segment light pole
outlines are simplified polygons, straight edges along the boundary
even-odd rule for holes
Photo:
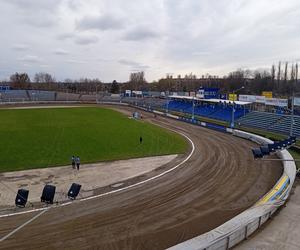
[[[192,120],[194,120],[194,109],[195,105],[194,101],[194,97],[193,96],[192,109]]]
[[[234,104],[234,98],[235,100],[234,95],[235,93],[245,88],[244,87],[243,85],[241,88],[237,89],[232,91],[233,96],[232,111],[231,126],[230,126],[233,130],[234,128],[234,121],[235,117],[234,116],[235,111],[234,106],[235,102]]]
[[[166,94],[167,99],[166,112],[166,114],[168,114],[169,106],[169,97],[168,99],[169,95],[169,92],[168,94],[166,90],[166,92],[167,96]]]
[[[98,102],[98,97],[97,99],[98,95],[97,97],[98,94],[97,93],[98,85],[96,83],[96,98],[95,96],[96,100],[96,105]]]
[[[290,136],[293,136],[293,132],[294,118],[294,108],[295,98],[295,94],[299,94],[300,92],[294,92],[294,90],[292,96],[291,111],[291,121],[290,132]]]
[[[294,117],[294,95],[295,95],[293,91],[292,100],[292,105],[291,103],[292,107],[291,113],[292,111],[291,117],[291,121],[290,132],[290,136],[293,136],[293,131]]]

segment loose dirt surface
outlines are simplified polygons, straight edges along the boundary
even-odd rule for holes
[[[275,184],[282,172],[282,165],[278,162],[265,162],[254,161],[250,150],[255,144],[228,134],[214,131],[158,116],[154,119],[153,114],[143,113],[143,119],[168,128],[185,133],[192,139],[195,145],[195,150],[191,158],[177,169],[159,178],[136,187],[106,196],[101,198],[73,204],[69,206],[51,209],[4,241],[0,243],[0,249],[36,249],[40,248],[51,249],[163,249],[213,229],[251,206]],[[0,219],[0,237],[4,236],[34,216],[28,214]],[[130,113],[134,110],[124,107],[119,109]]]
[[[169,163],[177,157],[177,155],[168,155],[166,156],[159,156],[117,161],[96,163],[92,164],[82,164],[79,171],[69,166],[48,168],[19,171],[14,172],[0,173],[0,185],[1,189],[0,194],[0,214],[14,206],[15,192],[20,188],[24,188],[30,191],[28,199],[31,202],[35,203],[39,201],[44,185],[51,184],[56,186],[56,192],[55,201],[62,202],[67,200],[67,192],[72,183],[78,183],[82,185],[80,193],[81,198],[94,195],[96,190],[110,185],[113,187],[122,187],[128,179],[143,175],[152,171]]]

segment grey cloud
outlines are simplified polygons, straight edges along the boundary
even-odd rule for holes
[[[57,20],[56,12],[58,9],[62,0],[40,1],[42,0],[10,0],[5,3],[12,6],[16,16],[20,20],[22,24],[27,24],[35,27],[42,28],[49,27],[55,24]]]
[[[25,56],[18,59],[20,61],[28,63],[37,63],[41,62],[41,60],[38,56],[32,55],[25,55]]]
[[[11,0],[7,1],[8,4],[12,4],[16,6],[17,7],[24,9],[36,10],[39,9],[53,9],[61,2],[63,1],[59,0],[43,1],[39,0]]]
[[[123,65],[130,66],[131,68],[131,70],[135,71],[135,70],[139,71],[137,70],[144,70],[150,68],[148,65],[145,65],[134,61],[123,59],[119,60],[118,62]]]
[[[29,49],[28,45],[24,44],[14,44],[12,47],[13,50],[18,51],[25,51]]]
[[[27,65],[26,71],[33,73],[37,72],[41,66],[47,62],[53,72],[62,79],[66,77],[89,76],[98,77],[104,80],[111,80],[112,75],[117,79],[128,80],[128,71],[147,69],[147,79],[151,80],[159,78],[169,72],[176,74],[184,74],[192,71],[199,75],[207,72],[221,75],[242,66],[255,67],[268,67],[279,60],[295,60],[300,57],[299,45],[300,41],[299,24],[300,26],[300,0],[262,0],[258,1],[236,0],[221,0],[217,1],[205,0],[134,0],[128,1],[116,0],[0,0],[0,7],[1,11],[0,22],[3,37],[0,41],[0,52],[6,63],[1,63],[1,69],[8,69],[12,72],[18,71]],[[66,49],[70,56],[77,55],[66,62],[66,52],[58,49]],[[100,71],[96,74],[92,71],[93,67]],[[98,60],[105,57],[106,61]],[[0,79],[5,75],[0,73]]]
[[[127,32],[123,37],[124,40],[133,41],[139,41],[151,39],[156,38],[158,38],[160,35],[156,32],[146,27],[138,27],[140,28],[136,28]]]
[[[53,51],[54,54],[59,55],[68,55],[69,53],[69,52],[63,49],[57,49]]]
[[[77,64],[85,64],[88,62],[86,61],[73,59],[69,59],[65,61],[66,63]]]
[[[97,38],[99,37],[95,36],[91,35],[92,36],[80,36],[76,37],[74,41],[75,41],[76,44],[82,45],[86,45],[90,44],[97,43],[99,39]]]
[[[79,1],[73,0],[68,0],[67,3],[68,7],[72,10],[75,11],[79,10],[79,9],[82,5],[83,4]]]
[[[55,37],[59,40],[66,40],[74,37],[74,34],[72,33],[62,33],[60,34]]]
[[[115,30],[122,29],[124,26],[124,21],[118,18],[108,15],[103,15],[105,16],[97,16],[91,17],[93,16],[87,16],[77,22],[77,28],[80,30]]]

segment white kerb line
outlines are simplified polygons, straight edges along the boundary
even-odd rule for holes
[[[0,241],[1,242],[5,240],[20,230],[27,225],[32,222],[43,214],[49,210],[47,209],[46,209],[42,211],[38,214],[23,224],[21,225],[17,228],[12,231],[8,234],[1,238]]]

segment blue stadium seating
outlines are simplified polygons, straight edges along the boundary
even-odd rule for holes
[[[214,119],[219,120],[230,122],[232,118],[232,108],[233,107],[222,104],[215,103],[217,104],[211,104],[206,103],[202,104],[196,104],[194,108],[194,114],[196,115]],[[191,114],[193,109],[192,104],[190,101],[183,101],[171,100],[168,105],[168,109],[171,110]],[[234,114],[236,120],[237,119],[244,115],[244,114],[248,112],[248,110],[238,106],[234,108],[236,109]],[[167,104],[165,104],[163,108],[167,108]]]
[[[290,133],[291,121],[291,116],[289,115],[278,114],[274,113],[263,112],[259,112],[253,111],[255,112],[248,113],[243,117],[239,118],[236,122],[238,125],[257,128],[277,132],[284,134],[288,134]],[[300,116],[295,115],[294,117],[293,134],[297,136],[300,136]]]

